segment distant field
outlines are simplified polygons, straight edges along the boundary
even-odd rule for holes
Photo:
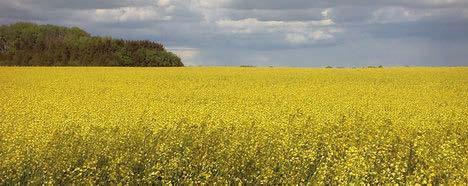
[[[42,68],[0,67],[0,185],[12,183],[50,183],[55,184],[78,183],[215,183],[296,184],[301,183],[324,184],[365,183],[376,184],[389,183],[412,184],[419,183],[459,185],[468,184],[468,68],[413,68],[345,69],[267,68],[98,68],[62,67]]]

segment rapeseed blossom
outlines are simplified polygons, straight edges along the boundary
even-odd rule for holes
[[[468,176],[468,68],[317,69],[297,68],[232,68],[220,67],[198,68],[89,68],[73,67],[47,68],[1,67],[0,75],[0,184],[114,184],[121,183],[146,184],[150,183],[179,184],[189,183],[202,184],[252,183],[257,184],[452,184],[467,184]]]

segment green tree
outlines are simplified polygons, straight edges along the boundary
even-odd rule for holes
[[[115,39],[109,37],[94,37],[80,28],[75,27],[69,28],[52,25],[39,25],[32,23],[27,23],[21,22],[13,24],[0,26],[0,65],[41,66],[183,66],[182,62],[176,55],[165,50],[162,44],[146,40],[138,41]]]

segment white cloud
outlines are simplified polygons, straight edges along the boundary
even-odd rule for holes
[[[309,33],[289,33],[285,35],[285,41],[286,41],[291,44],[312,44],[323,41],[334,39],[336,37],[332,34],[335,33],[342,32],[336,29],[331,29],[329,30],[319,30]]]
[[[171,3],[171,1],[169,0],[158,0],[157,5],[161,7],[166,7],[170,5]]]
[[[448,5],[461,4],[467,3],[467,1],[465,0],[415,0],[414,3],[417,3],[425,5],[436,6]]]
[[[331,9],[330,11],[330,9],[326,9],[322,11],[321,14],[325,19],[331,19],[330,14]]]
[[[267,32],[288,31],[305,31],[310,28],[317,27],[330,26],[335,24],[331,19],[322,20],[318,21],[260,21],[255,18],[247,18],[249,19],[235,20],[222,20],[216,21],[217,25],[222,28],[227,29],[234,33],[256,33]]]
[[[462,52],[467,44],[468,0],[334,0],[330,1],[324,0],[154,0],[82,0],[78,1],[64,0],[0,0],[0,23],[10,23],[18,21],[28,21],[81,27],[94,35],[110,35],[118,38],[155,40],[166,45],[179,46],[188,46],[168,49],[180,55],[186,64],[249,64],[268,59],[268,63],[287,63],[293,59],[290,65],[309,62],[311,58],[342,63],[364,61],[373,53],[382,52],[372,60],[380,59],[391,61],[410,61],[432,60],[432,64],[439,63],[433,57],[439,56],[440,63],[466,64],[466,55]],[[353,44],[363,40],[375,41],[381,38],[387,38],[376,43],[386,46],[389,41],[401,39],[406,46],[405,50],[397,50],[391,55],[387,54],[388,47],[375,47],[375,43]],[[432,58],[412,54],[403,52],[423,46],[433,43],[435,50],[441,48],[440,56],[431,52]],[[439,46],[441,42],[456,43],[453,48]],[[354,48],[362,52],[349,52],[348,56],[340,54]],[[244,57],[226,59],[228,55]],[[410,38],[422,39],[409,42],[405,41]],[[296,50],[302,50],[302,52],[294,56]],[[431,40],[427,43],[423,43],[424,39]],[[390,58],[404,56],[395,60]],[[446,61],[448,55],[452,59]],[[310,52],[310,46],[315,46]],[[349,56],[355,56],[347,61]],[[414,43],[422,45],[409,45]],[[322,47],[324,43],[328,47]]]
[[[180,57],[186,66],[187,65],[197,65],[198,63],[197,61],[196,63],[196,58],[199,56],[200,50],[196,48],[186,47],[169,47],[166,49],[174,53]]]
[[[123,7],[125,8],[107,9],[97,9],[92,11],[88,11],[87,14],[91,20],[98,22],[111,22],[140,21],[153,21],[157,20],[160,21],[164,21],[171,20],[172,17],[170,15],[166,15],[162,10],[156,7]]]
[[[327,32],[320,30],[318,31],[316,31],[309,34],[309,37],[313,39],[314,40],[325,40],[330,39],[335,37],[329,32]]]
[[[289,33],[287,34],[286,35],[285,40],[290,43],[293,44],[303,44],[307,42],[308,40],[308,38],[302,34],[294,33]]]
[[[247,18],[249,19],[235,20],[221,20],[216,22],[218,26],[224,29],[225,31],[240,34],[282,34],[286,42],[290,44],[312,44],[323,41],[328,40],[335,38],[334,34],[342,32],[342,29],[336,28],[335,27],[334,23],[331,19],[327,19],[315,21],[260,21],[254,18]]]
[[[403,7],[384,7],[377,10],[372,13],[372,17],[370,21],[372,23],[387,23],[406,22],[417,21],[422,19],[426,17],[430,17],[434,15],[433,14],[432,11],[426,10],[421,10],[411,9]]]
[[[220,8],[230,3],[232,1],[228,0],[193,0],[192,2],[196,4],[202,8]]]
[[[333,1],[327,0],[279,0],[208,0],[193,0],[205,8],[217,8],[240,9],[250,10],[269,9],[294,10],[300,9],[321,8],[329,8],[347,6],[405,6],[415,8],[438,8],[447,7],[466,6],[468,5],[468,1],[464,0],[340,0],[335,0]]]

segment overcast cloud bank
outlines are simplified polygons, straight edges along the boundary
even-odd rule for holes
[[[168,48],[181,56],[187,65],[221,65],[304,66],[350,66],[383,65],[387,66],[416,65],[430,66],[439,65],[447,66],[468,65],[468,0],[462,0],[319,0],[171,0],[118,0],[108,1],[86,0],[79,1],[71,0],[19,0],[13,1],[1,0],[0,5],[0,23],[5,24],[22,21],[57,24],[67,26],[79,26],[96,35],[108,35],[119,38],[134,39],[149,39],[164,43]]]

